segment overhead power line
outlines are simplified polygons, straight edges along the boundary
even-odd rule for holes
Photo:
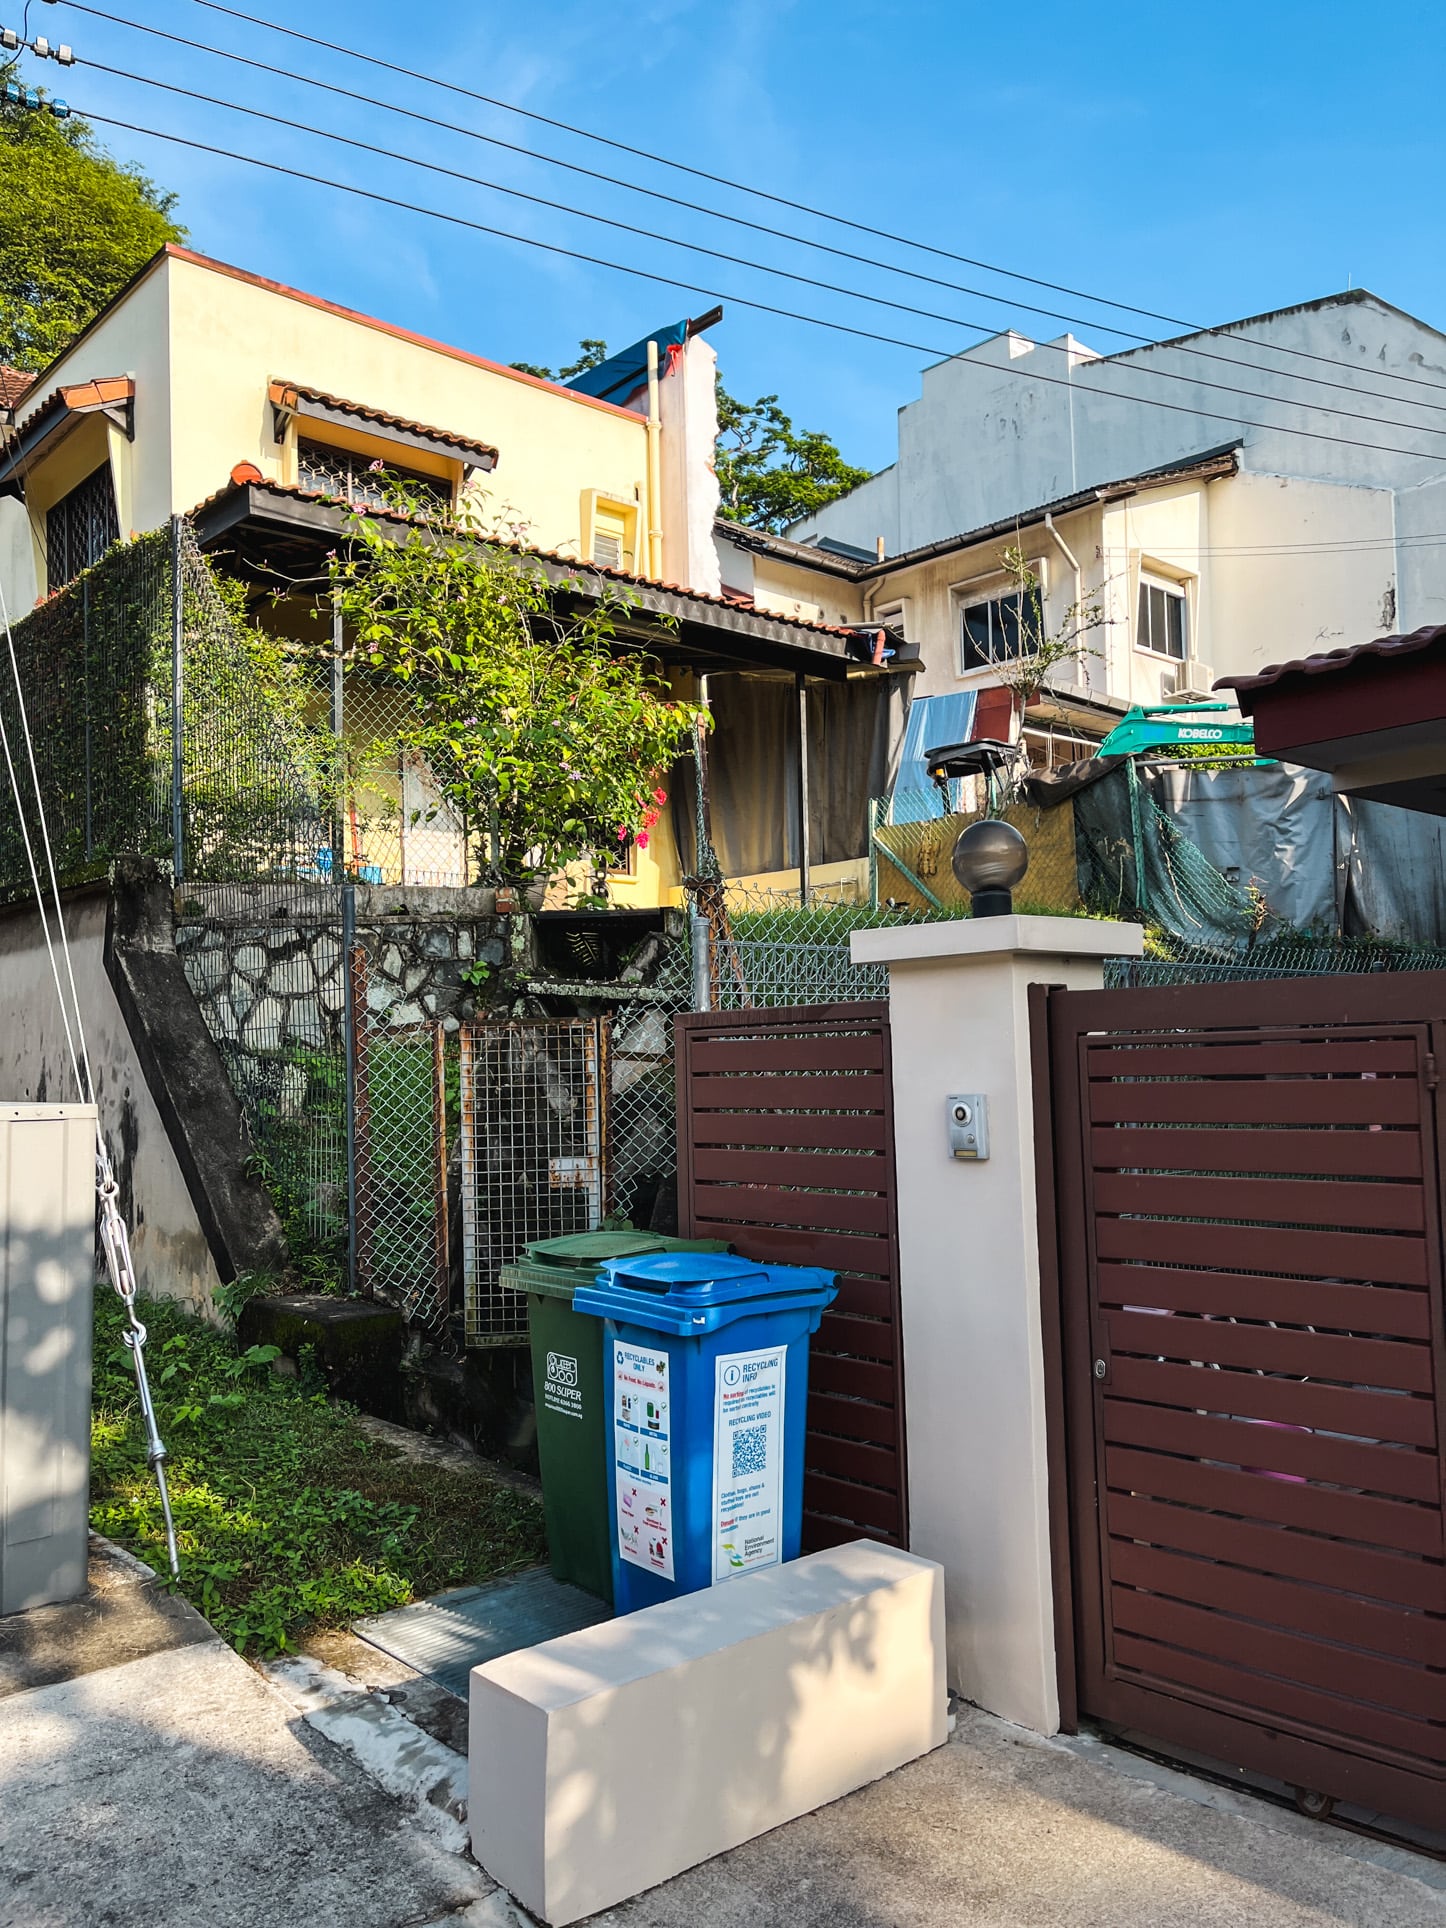
[[[752,232],[926,285],[1000,303],[1007,298],[995,290],[978,288],[860,253],[694,201],[614,175],[414,109],[397,102],[371,96],[310,75],[120,16],[78,0],[69,0],[75,10],[146,35],[257,71],[272,79],[283,78],[371,109],[396,115],[430,128],[450,133],[690,212],[738,226]],[[1225,354],[1185,342],[1168,344],[1174,353],[1241,368],[1257,374],[1271,374],[1352,395],[1358,399],[1370,398],[1446,412],[1446,403],[1435,403],[1389,395],[1376,389],[1309,374],[1293,374],[1264,366],[1257,360]],[[1163,346],[1156,338],[1105,322],[1017,300],[1013,304],[1028,314],[1083,327],[1103,327],[1105,331],[1142,346]],[[91,61],[100,70],[147,85],[168,86],[164,82]],[[1000,332],[995,322],[958,322],[986,337]],[[930,319],[953,320],[907,304],[888,304]],[[478,184],[516,193],[521,192],[478,178]],[[876,301],[880,299],[850,289],[855,298]],[[616,223],[632,232],[650,233],[626,223]],[[1347,365],[1328,358],[1320,358],[1339,368]],[[741,258],[721,253],[718,258],[735,261]],[[1414,380],[1385,373],[1381,378]],[[1226,391],[1259,395],[1259,391],[1235,390]],[[1158,377],[1163,371],[1153,369],[1145,371]],[[1440,388],[1441,384],[1423,383],[1419,386]],[[1180,375],[1171,377],[1188,382],[1192,378]],[[696,245],[674,240],[673,245],[692,246]],[[1375,421],[1375,416],[1363,415],[1359,419]],[[1273,350],[1275,344],[1254,344]],[[1276,400],[1280,398],[1263,395],[1259,399]],[[697,252],[713,252],[699,245]],[[542,205],[557,206],[555,202],[543,201]],[[418,160],[416,165],[432,165]]]
[[[1022,283],[1199,334],[1220,338],[1224,331],[1012,269],[890,231],[664,156],[445,79],[226,5],[220,0],[195,0],[207,10],[443,90],[631,156],[854,231]],[[1272,353],[1338,368],[1353,366],[1336,357],[1281,344],[1256,341],[1231,331],[1234,338]],[[1375,377],[1440,390],[1444,384],[1391,371],[1374,371]],[[1106,321],[1081,324],[1111,328]]]
[[[709,298],[856,337],[946,358],[957,351],[889,336],[848,323],[793,310],[675,276],[622,263],[378,191],[163,130],[78,108],[90,121],[317,185],[562,257]],[[1433,459],[1422,452],[1311,429],[1271,423],[1146,396],[1091,388],[1074,380],[1003,366],[1000,371],[1025,379],[1139,406],[1225,423],[1232,428],[1254,427],[1289,436],[1423,460]],[[308,134],[314,131],[300,123],[287,123]]]
[[[813,289],[960,329],[988,331],[983,323],[922,308],[683,239],[373,143],[346,134],[159,79],[88,60],[82,64],[121,79],[327,141],[558,212]],[[1446,436],[1446,428],[1345,408],[1333,403],[1304,402],[1163,369],[1131,363],[1129,373],[1241,397],[1256,403],[1304,409],[1311,413],[1367,422],[1374,427],[1399,427],[1408,432]],[[1059,343],[1043,343],[1037,347],[1068,356],[1070,351]]]

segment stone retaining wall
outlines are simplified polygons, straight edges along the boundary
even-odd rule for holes
[[[296,919],[288,922],[182,923],[175,937],[190,983],[211,1032],[220,1045],[252,1053],[273,1053],[292,1046],[313,1050],[341,1050],[344,989],[341,931],[335,920],[321,926]],[[506,921],[493,916],[454,922],[359,919],[358,936],[367,956],[366,1010],[372,1029],[404,1028],[439,1019],[450,1034],[472,1012],[475,994],[461,974],[475,962],[501,967],[507,955]]]

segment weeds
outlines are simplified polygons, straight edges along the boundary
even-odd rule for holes
[[[260,1654],[285,1651],[305,1624],[338,1625],[449,1586],[473,1583],[532,1564],[546,1555],[540,1508],[532,1499],[475,1473],[415,1463],[362,1432],[353,1409],[329,1400],[314,1368],[284,1379],[271,1372],[275,1346],[244,1349],[165,1302],[142,1307],[181,1553],[182,1589],[235,1648]],[[120,1341],[120,1302],[109,1293],[97,1295],[91,1522],[96,1531],[126,1546],[160,1574],[166,1569],[159,1500],[145,1458],[129,1355]]]

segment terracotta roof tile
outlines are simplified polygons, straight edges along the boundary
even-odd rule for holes
[[[294,408],[298,401],[308,401],[366,422],[420,436],[439,444],[481,457],[494,464],[499,453],[494,446],[447,430],[421,424],[357,402],[338,397],[330,393],[288,382],[274,381],[269,384],[269,400],[278,408]]]
[[[15,408],[34,384],[35,377],[32,373],[4,364],[0,364],[0,408]]]
[[[128,377],[100,377],[84,382],[60,386],[53,390],[19,422],[20,430],[27,430],[49,415],[60,411],[83,412],[109,407],[132,400],[134,396],[134,381]]]
[[[661,590],[703,605],[723,609],[740,608],[737,598],[724,595],[714,596],[684,585],[634,575],[593,562],[528,545],[491,538],[492,546],[523,557],[531,557],[637,588]],[[348,502],[342,498],[265,480],[244,484],[280,499],[345,508],[372,518],[390,521],[405,526],[413,519],[397,511]],[[757,610],[757,614],[787,627],[807,632],[856,641],[858,628],[809,621],[768,610]],[[192,508],[192,517],[213,506],[239,485],[229,482]]]

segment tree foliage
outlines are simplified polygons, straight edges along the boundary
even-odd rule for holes
[[[141,172],[118,162],[99,145],[84,119],[58,121],[46,110],[0,107],[0,343],[0,362],[36,371],[52,361],[163,244],[183,239],[186,231],[171,218],[177,197],[161,191]]]
[[[565,606],[581,584],[553,584],[538,563],[495,546],[475,525],[429,526],[414,503],[406,530],[358,514],[351,519],[352,545],[332,561],[332,579],[357,647],[372,669],[405,691],[410,708],[402,743],[424,757],[443,796],[462,814],[476,842],[480,871],[495,885],[550,880],[575,862],[632,840],[644,847],[667,799],[662,780],[707,713],[671,698],[652,664],[617,632],[633,600],[605,590],[599,600]]]
[[[733,519],[776,534],[868,480],[869,471],[847,463],[831,438],[819,431],[797,431],[774,394],[743,403],[719,384],[717,466],[723,512]]]

